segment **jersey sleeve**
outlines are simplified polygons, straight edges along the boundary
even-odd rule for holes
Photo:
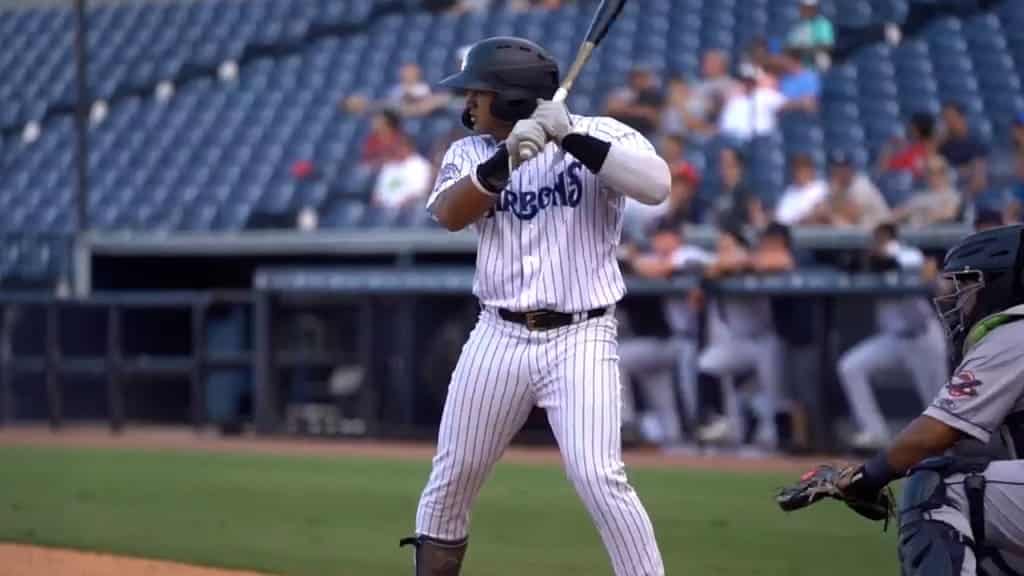
[[[656,153],[656,149],[650,141],[638,131],[618,120],[608,117],[589,118],[583,132],[596,138],[637,151],[644,152]]]
[[[480,150],[482,146],[475,146],[470,139],[464,139],[455,142],[448,148],[443,158],[432,190],[428,198],[426,206],[429,211],[441,192],[466,176],[470,174],[471,170],[482,160]]]
[[[1020,348],[1019,339],[1024,336],[1024,325],[1017,325],[1022,321],[1018,321],[994,331],[988,335],[972,350],[958,367],[932,404],[925,410],[925,414],[985,443],[989,441],[992,433],[1002,424],[1006,416],[1013,411],[1024,389],[1024,356]]]

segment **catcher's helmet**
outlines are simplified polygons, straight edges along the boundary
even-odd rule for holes
[[[939,293],[934,301],[953,346],[952,350],[956,355],[962,352],[963,343],[974,325],[988,316],[1024,302],[1024,225],[1010,225],[975,233],[963,240],[948,251],[940,277]]]
[[[515,37],[492,37],[474,44],[467,52],[460,71],[442,80],[439,85],[461,91],[470,90],[489,91],[497,93],[490,111],[497,118],[511,123],[527,117],[534,112],[537,98],[551,99],[558,87],[559,77],[558,64],[542,47],[526,39]],[[463,117],[463,122],[467,127],[473,128],[467,112]]]

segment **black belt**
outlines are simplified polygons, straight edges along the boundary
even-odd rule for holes
[[[517,312],[504,309],[498,309],[499,316],[504,320],[526,326],[529,330],[547,330],[567,326],[576,322],[604,316],[608,308],[597,308],[579,313],[566,313],[548,310],[540,310],[524,312]]]

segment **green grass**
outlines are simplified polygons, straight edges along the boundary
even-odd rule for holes
[[[218,566],[255,569],[290,575],[410,575],[410,548],[398,549],[398,539],[411,533],[416,503],[430,463],[357,459],[224,454],[0,447],[0,540],[103,551]],[[880,526],[860,519],[835,503],[825,503],[798,514],[785,515],[775,508],[771,495],[789,476],[672,470],[631,469],[630,476],[652,515],[669,575],[848,575],[897,573],[894,529],[883,535]],[[580,503],[558,467],[500,464],[482,492],[473,516],[472,541],[464,573],[473,576],[527,574],[531,576],[610,575],[606,554]]]

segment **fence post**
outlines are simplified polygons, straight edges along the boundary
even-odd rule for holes
[[[49,412],[50,427],[55,431],[62,426],[62,402],[58,369],[60,361],[59,338],[59,303],[55,299],[47,302],[46,307],[45,381]]]
[[[123,357],[121,350],[121,317],[120,310],[117,304],[110,304],[108,309],[107,352],[107,392],[111,431],[116,434],[122,431],[124,423],[124,394],[121,376]]]
[[[13,333],[15,325],[15,317],[18,313],[17,308],[13,305],[2,306],[2,329],[0,329],[0,427],[13,420],[15,415],[13,395],[11,389],[11,376],[12,370],[11,365],[13,358]]]
[[[193,426],[196,433],[200,433],[205,422],[206,406],[205,366],[206,362],[205,335],[204,327],[207,308],[209,301],[197,301],[192,303],[191,314],[193,355],[192,369],[190,374],[192,403],[191,402]]]
[[[276,431],[278,423],[277,410],[277,398],[274,355],[275,351],[272,344],[272,332],[270,293],[259,289],[254,296],[253,315],[253,336],[254,390],[253,398],[255,426],[259,434],[270,434]]]
[[[378,408],[376,381],[373,377],[373,359],[375,331],[373,321],[373,304],[369,296],[359,299],[359,320],[358,324],[360,333],[359,350],[360,359],[364,369],[363,378],[363,396],[361,400],[361,409],[362,415],[365,420],[365,436],[375,436],[377,432]]]

